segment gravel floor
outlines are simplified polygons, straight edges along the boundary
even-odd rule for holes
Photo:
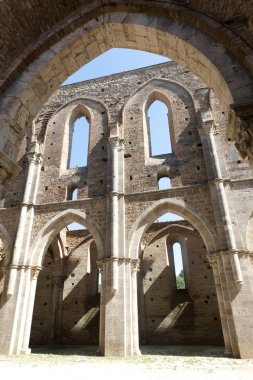
[[[149,380],[153,379],[157,380],[170,379],[173,375],[173,380],[183,379],[186,380],[197,379],[201,380],[210,379],[225,380],[225,376],[229,376],[229,380],[249,380],[253,379],[253,359],[246,359],[242,360],[223,357],[223,348],[219,347],[193,346],[145,346],[141,348],[142,355],[137,357],[117,358],[107,358],[96,356],[97,348],[90,345],[90,347],[38,347],[33,349],[32,355],[11,356],[0,356],[0,374],[13,377],[18,376],[24,376],[28,379],[39,380],[54,376],[56,380],[68,379],[75,380],[80,379],[84,379],[90,376],[94,379],[99,379],[102,375],[103,379],[132,380],[131,378],[142,380]]]

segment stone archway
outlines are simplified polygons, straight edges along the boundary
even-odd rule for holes
[[[185,22],[183,8],[181,8],[182,15],[181,20],[172,18],[168,8],[163,16],[157,14],[157,9],[150,7],[146,11],[142,7],[138,8],[124,5],[123,9],[119,7],[116,12],[113,7],[93,10],[93,14],[87,14],[86,20],[76,17],[73,27],[74,32],[69,33],[65,30],[59,42],[47,41],[47,47],[41,55],[33,46],[33,58],[29,57],[24,69],[15,71],[11,74],[14,81],[9,79],[5,83],[12,83],[2,97],[0,108],[1,118],[4,134],[1,147],[3,156],[6,162],[6,170],[12,171],[11,162],[15,161],[21,138],[25,130],[46,100],[64,79],[83,65],[112,47],[120,47],[141,49],[170,57],[184,65],[206,82],[208,86],[213,88],[224,107],[224,111],[228,114],[231,103],[235,110],[239,110],[239,116],[243,118],[245,104],[249,105],[252,101],[252,80],[249,72],[251,68],[250,64],[243,66],[237,58],[219,41],[210,35],[204,33],[202,29]],[[245,156],[250,155],[251,146],[248,142],[243,148],[241,142],[251,139],[248,131],[249,125],[244,123],[244,134],[240,133],[240,124],[234,116],[231,120],[236,123],[239,130],[235,130],[231,123],[228,132],[231,138],[238,138],[238,149],[243,151]],[[17,72],[22,72],[18,77]]]
[[[185,206],[183,202],[178,200],[173,200],[165,200],[157,201],[140,215],[135,222],[129,231],[128,236],[129,256],[133,259],[137,259],[139,256],[140,243],[144,233],[153,222],[162,215],[167,212],[171,212],[176,214],[184,218],[189,221],[200,234],[206,246],[209,253],[216,251],[216,245],[217,237],[216,232],[212,226],[206,221],[204,216],[190,208]]]
[[[32,267],[41,266],[45,252],[55,236],[66,226],[71,223],[76,222],[86,227],[92,235],[95,241],[98,251],[98,257],[99,259],[103,258],[104,252],[102,237],[100,230],[96,223],[89,218],[86,217],[85,213],[77,210],[73,210],[69,209],[62,212],[57,215],[52,219],[42,228],[40,232],[35,239],[31,251],[30,260],[30,264]]]
[[[37,280],[39,273],[42,268],[42,262],[48,247],[58,233],[65,227],[72,222],[76,222],[85,226],[92,235],[97,247],[98,257],[102,258],[104,254],[104,246],[99,228],[95,222],[86,216],[84,212],[77,210],[68,209],[58,214],[46,223],[35,239],[30,250],[29,259],[29,264],[26,269],[26,270],[21,273],[17,273],[16,281],[21,281],[19,292],[22,292],[22,302],[22,308],[20,304],[15,306],[14,311],[16,317],[14,320],[15,326],[19,325],[11,331],[11,345],[8,349],[10,354],[14,352],[18,353],[23,352],[29,352],[29,346],[30,334],[33,311]]]
[[[200,344],[223,345],[222,333],[219,310],[213,275],[208,264],[207,252],[216,252],[216,233],[213,227],[206,221],[204,216],[189,207],[185,206],[182,201],[167,199],[169,200],[157,201],[139,216],[128,234],[129,252],[131,259],[140,258],[140,273],[138,281],[138,298],[140,341],[146,345],[173,344],[181,345],[188,344]],[[176,286],[175,263],[172,245],[180,242],[184,263],[183,268],[185,287],[181,290]],[[186,220],[160,223],[154,223],[159,217],[169,212],[182,216]],[[209,291],[213,298],[204,299]]]

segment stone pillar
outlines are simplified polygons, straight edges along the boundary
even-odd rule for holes
[[[110,223],[111,227],[108,231],[107,238],[108,242],[107,243],[108,250],[107,255],[116,258],[120,256],[124,256],[124,243],[125,239],[124,232],[125,217],[124,194],[124,167],[123,140],[119,138],[117,133],[117,136],[110,137],[109,141],[111,149],[111,169],[112,175],[111,190],[109,194],[110,212],[111,218]],[[116,291],[118,287],[118,266],[115,260],[113,262],[112,274],[113,288]]]
[[[100,313],[99,334],[99,354],[103,356],[105,355],[105,315],[106,299],[107,279],[105,275],[105,267],[103,262],[98,261],[97,264],[98,270],[101,275],[101,280],[100,301]]]
[[[139,347],[139,328],[138,307],[138,286],[137,275],[140,269],[140,261],[141,260],[137,259],[131,261],[132,269],[132,276],[131,280],[132,284],[132,332],[133,346],[132,351],[133,355],[140,355],[141,353]]]
[[[98,262],[102,272],[101,303],[100,316],[100,351],[102,355],[109,356],[123,356],[121,357],[136,355],[140,355],[139,345],[138,322],[137,291],[137,273],[139,260],[133,260],[129,258],[107,258]],[[118,288],[116,292],[113,287],[112,277],[115,264],[118,266]]]
[[[9,279],[6,294],[6,302],[4,306],[0,311],[2,320],[5,325],[5,336],[2,337],[1,352],[12,354],[18,354],[22,352],[28,352],[29,330],[31,316],[33,307],[35,287],[34,282],[31,283],[31,268],[29,265],[29,251],[34,212],[34,204],[37,192],[42,161],[42,155],[41,146],[36,142],[32,142],[30,151],[27,153],[29,164],[26,185],[23,198],[14,246],[12,262],[9,267]]]
[[[7,293],[8,296],[13,296],[14,290],[17,272],[17,267],[20,262],[27,262],[30,239],[32,227],[34,212],[34,203],[36,198],[37,192],[42,161],[42,157],[41,148],[38,143],[34,142],[31,147],[30,151],[27,155],[29,163],[28,171],[25,189],[22,202],[19,220],[13,253],[13,260],[11,266],[9,282]]]
[[[220,314],[222,328],[225,346],[225,356],[233,356],[232,343],[231,339],[233,338],[230,334],[231,328],[229,328],[229,320],[228,316],[231,315],[231,309],[230,305],[225,301],[228,300],[228,295],[226,287],[224,287],[224,279],[222,279],[222,272],[223,274],[222,265],[222,259],[220,253],[214,253],[207,255],[208,259],[213,271],[214,281],[216,290],[217,298]],[[230,312],[227,309],[229,306]]]
[[[52,280],[53,286],[51,300],[51,308],[52,312],[51,319],[50,333],[49,337],[50,341],[54,343],[58,343],[60,339],[60,335],[61,327],[59,326],[61,323],[60,318],[58,318],[58,314],[61,314],[60,309],[61,311],[61,305],[63,293],[64,279],[64,277],[60,275],[53,275]]]
[[[237,244],[240,240],[231,219],[230,212],[231,206],[228,201],[228,194],[230,195],[229,179],[225,178],[221,166],[219,157],[222,152],[217,152],[215,137],[215,126],[211,110],[201,112],[202,131],[200,131],[203,144],[209,149],[203,149],[205,157],[213,205],[217,223],[217,228],[222,240],[220,244],[220,252],[218,252],[217,267],[213,265],[213,270],[217,292],[218,300],[222,321],[222,325],[227,354],[231,353],[235,357],[248,358],[253,357],[253,329],[249,327],[251,323],[250,315],[253,315],[253,307],[249,301],[253,299],[253,276],[248,253],[238,248]],[[218,278],[217,269],[219,272],[219,281]]]
[[[30,336],[32,321],[34,305],[36,290],[38,276],[42,268],[40,267],[36,267],[31,269],[31,280],[29,296],[28,302],[27,313],[25,321],[25,325],[23,338],[23,342],[21,350],[21,353],[28,354],[32,351],[29,347]]]

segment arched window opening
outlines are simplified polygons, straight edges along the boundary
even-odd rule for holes
[[[78,189],[77,188],[73,190],[72,195],[72,200],[77,200],[78,198]]]
[[[176,287],[178,290],[185,289],[186,289],[185,282],[184,270],[183,263],[182,252],[180,243],[176,242],[178,243],[174,243],[172,248],[173,252],[174,263],[174,267],[176,282]]]
[[[166,177],[163,177],[158,180],[158,189],[160,190],[164,190],[169,189],[173,186],[171,186],[171,182],[170,178]]]
[[[88,121],[86,117],[82,116],[74,122],[73,128],[72,139],[69,164],[69,169],[87,166],[88,156],[89,136],[89,132],[90,126]]]
[[[66,200],[77,200],[78,198],[78,189],[74,187],[70,186],[67,189],[67,193]]]
[[[69,231],[78,230],[87,230],[85,229],[87,228],[82,225],[76,222],[74,222],[70,224],[66,227]]]
[[[98,271],[97,282],[97,294],[101,294],[101,284],[102,282],[101,273],[102,272]]]
[[[150,141],[150,155],[155,156],[165,154],[172,153],[170,134],[169,127],[169,111],[167,106],[163,102],[159,101],[154,101],[149,108],[147,114],[148,118],[148,122]]]
[[[44,249],[43,271],[40,272],[37,285],[32,324],[30,346],[34,345],[65,344],[72,342],[75,344],[89,345],[98,345],[99,341],[99,321],[100,299],[97,293],[97,265],[98,255],[96,243],[91,232],[78,223],[75,223],[75,230],[70,225],[66,226],[59,232],[56,225],[54,233],[54,237],[49,245],[45,244]],[[64,247],[63,251],[60,247]]]
[[[181,221],[185,219],[176,214],[168,212],[168,213],[163,214],[163,215],[156,220],[155,223],[162,222],[177,221]]]

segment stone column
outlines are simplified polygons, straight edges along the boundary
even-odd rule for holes
[[[98,270],[101,275],[101,280],[100,301],[100,313],[99,334],[99,354],[103,356],[104,354],[105,356],[105,317],[106,297],[106,292],[107,286],[106,281],[105,270],[105,266],[103,262],[97,261],[97,264]]]
[[[225,356],[233,356],[232,343],[230,334],[231,328],[229,328],[229,324],[228,315],[231,314],[231,306],[230,309],[230,314],[227,309],[230,305],[226,303],[226,299],[228,299],[226,289],[222,284],[223,281],[222,276],[222,259],[220,253],[214,253],[206,255],[208,259],[213,271],[214,281],[216,290],[217,298],[220,314],[222,328],[225,346]]]
[[[117,259],[120,255],[124,256],[124,243],[125,239],[124,232],[124,221],[125,217],[124,213],[124,199],[123,195],[124,187],[124,167],[123,158],[124,160],[123,151],[123,140],[118,137],[118,136],[109,137],[109,141],[111,149],[111,165],[112,177],[111,190],[109,194],[110,206],[110,212],[111,218],[110,223],[111,227],[108,232],[110,231],[110,237],[108,233],[107,238],[111,242],[107,245],[109,251],[107,255]],[[118,266],[116,261],[114,259],[113,263],[112,274],[113,289],[116,291],[118,287]]]
[[[227,247],[230,251],[231,262],[233,270],[234,275],[234,279],[239,285],[243,282],[241,270],[237,252],[236,242],[229,210],[228,202],[226,194],[225,187],[226,179],[223,178],[220,166],[219,159],[216,148],[215,137],[214,139],[215,125],[212,119],[204,123],[203,123],[209,148],[209,151],[214,172],[215,177],[213,181],[215,185],[219,201],[219,204],[222,215],[224,229],[227,245]]]
[[[6,293],[7,299],[5,306],[1,311],[1,317],[5,326],[5,335],[1,347],[2,353],[17,354],[21,352],[27,352],[29,339],[28,335],[32,308],[34,297],[32,297],[31,288],[35,289],[34,283],[31,284],[31,278],[29,262],[29,251],[34,212],[34,204],[37,192],[42,161],[42,151],[41,146],[36,142],[32,142],[30,151],[27,153],[29,164],[26,185],[23,198],[14,246],[12,262],[9,267],[10,271],[8,285]]]
[[[22,202],[19,220],[13,253],[13,260],[11,266],[9,282],[7,293],[7,297],[13,295],[15,284],[17,272],[17,267],[20,261],[26,263],[28,254],[31,233],[34,213],[34,204],[37,192],[42,161],[42,157],[41,148],[38,143],[34,142],[31,147],[30,151],[27,155],[29,163],[28,171],[25,189]]]
[[[42,268],[40,267],[33,267],[35,268],[31,268],[31,280],[29,296],[27,311],[27,312],[24,331],[23,340],[21,351],[21,353],[28,354],[32,351],[29,347],[30,336],[32,321],[34,305],[36,290],[38,276]]]
[[[133,355],[140,355],[141,353],[139,347],[139,328],[138,307],[138,290],[137,286],[138,284],[137,279],[137,275],[140,269],[140,261],[141,260],[137,259],[131,261],[132,269],[132,276],[131,280],[132,284],[132,325],[133,347],[132,351]]]
[[[215,126],[211,110],[201,112],[202,132],[200,131],[203,143],[209,149],[203,149],[205,156],[213,205],[217,223],[217,228],[222,239],[218,262],[218,267],[222,292],[220,295],[217,287],[217,294],[219,297],[219,305],[221,316],[225,312],[227,322],[222,323],[224,337],[227,353],[231,352],[234,357],[248,358],[253,356],[253,329],[248,328],[251,322],[251,318],[249,316],[253,314],[253,307],[249,301],[253,299],[253,276],[248,253],[238,248],[238,243],[240,239],[231,219],[230,212],[232,206],[228,201],[229,189],[229,179],[224,178],[219,158],[222,153],[217,151],[215,137]],[[214,277],[216,276],[214,269]]]
[[[53,275],[52,280],[53,286],[51,298],[51,308],[52,312],[51,319],[50,331],[49,338],[51,342],[55,343],[59,341],[60,336],[59,332],[61,329],[59,325],[59,321],[57,317],[61,305],[62,292],[64,283],[64,279],[63,276],[59,275]]]
[[[138,322],[137,297],[137,273],[139,260],[133,260],[129,258],[108,258],[99,261],[99,267],[102,268],[101,306],[100,325],[100,353],[106,356],[130,356],[140,354],[139,345]],[[113,288],[112,274],[115,263],[118,265],[118,288],[116,292]]]

